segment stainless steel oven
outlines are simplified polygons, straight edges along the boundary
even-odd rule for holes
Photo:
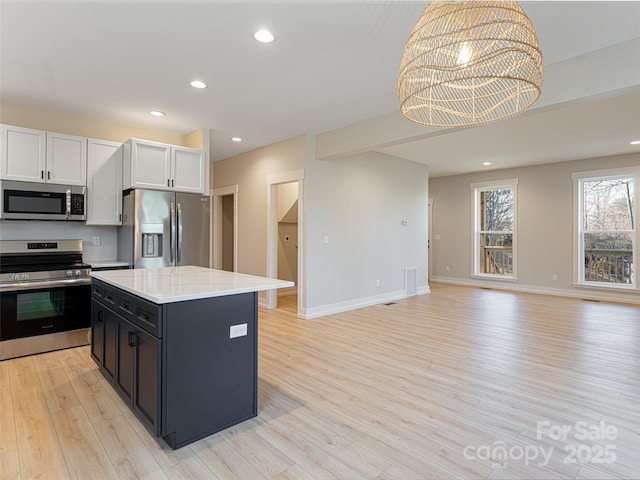
[[[88,330],[90,323],[90,267],[82,263],[82,240],[56,240],[52,241],[0,241],[0,360],[36,353],[87,344]]]

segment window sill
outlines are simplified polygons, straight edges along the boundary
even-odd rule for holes
[[[596,284],[576,283],[572,283],[573,288],[592,290],[608,291],[636,293],[640,292],[635,285],[621,284],[614,284],[610,285],[604,284]]]
[[[480,280],[484,280],[501,282],[510,283],[518,283],[518,279],[515,277],[508,277],[496,275],[486,274],[475,274],[470,276],[470,278]]]

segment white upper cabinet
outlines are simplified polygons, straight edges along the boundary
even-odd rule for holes
[[[46,142],[46,132],[37,130],[6,125],[0,125],[0,163],[1,167],[0,178],[10,180],[38,182],[45,182]]]
[[[0,178],[11,180],[86,186],[86,157],[87,147],[86,138],[6,125],[2,125],[0,133],[0,163],[1,167]]]
[[[86,225],[122,225],[122,176],[123,150],[120,143],[93,139],[88,139],[87,170],[87,212]]]
[[[204,184],[205,168],[203,151],[161,143],[135,139],[131,139],[124,144],[124,161],[123,188],[141,188],[204,194]]]
[[[86,186],[87,149],[87,138],[48,132],[47,131],[46,178],[46,182],[67,185],[75,185]]]
[[[131,139],[124,144],[124,159],[123,188],[141,188],[165,190],[170,189],[169,175],[170,177],[170,145],[166,144],[135,139]]]
[[[201,194],[204,193],[205,168],[203,151],[177,146],[172,146],[171,151],[171,176],[172,188],[176,191]]]

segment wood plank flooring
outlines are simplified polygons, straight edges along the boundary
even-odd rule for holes
[[[393,479],[445,480],[640,479],[640,311],[638,307],[437,284],[432,284],[432,294],[307,321],[294,317],[295,297],[280,297],[278,310],[259,312],[259,417],[175,451],[149,434],[100,375],[86,346],[0,362],[0,479],[115,479],[370,480]]]

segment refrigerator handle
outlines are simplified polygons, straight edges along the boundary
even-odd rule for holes
[[[182,242],[183,238],[182,213],[181,203],[177,203],[177,213],[176,217],[177,229],[177,259],[176,264],[180,264],[181,260]]]
[[[176,214],[175,205],[172,201],[170,204],[170,263],[170,267],[175,265],[174,253],[176,249]]]

